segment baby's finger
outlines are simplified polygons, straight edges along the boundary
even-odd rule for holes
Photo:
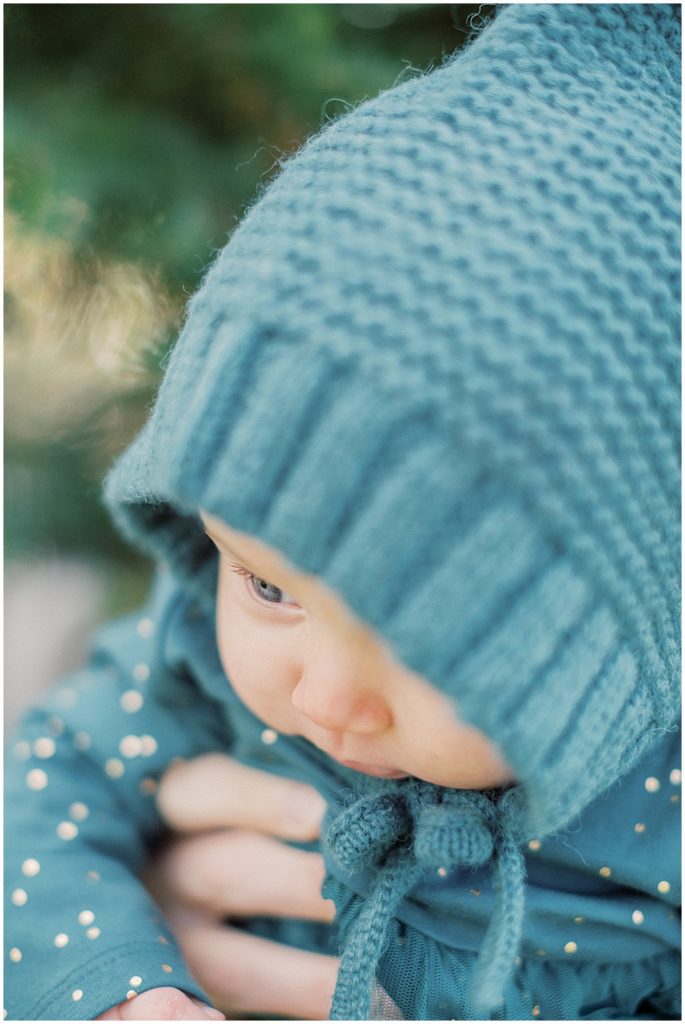
[[[187,761],[176,761],[161,779],[157,794],[157,802],[162,815],[171,827],[183,831],[198,831],[230,826],[254,829],[279,837],[306,840],[318,837],[326,803],[318,792],[308,785],[245,766],[225,755],[212,753]]]
[[[335,909],[332,902],[321,897],[324,868],[322,856],[289,847],[280,841],[258,833],[230,830],[173,841],[154,863],[155,880],[151,884],[154,896],[164,904],[175,902],[207,910],[215,916],[286,916],[325,922],[333,920]]]
[[[273,1019],[288,1017],[303,1020],[328,1020],[339,964],[338,958],[307,952],[244,933],[226,926],[191,923],[186,928],[175,925],[175,933],[190,969],[203,988],[227,1015],[256,1014]]]
[[[162,987],[149,990],[119,1004],[97,1018],[99,1020],[221,1020],[226,1018],[222,1013],[177,989],[169,987]]]

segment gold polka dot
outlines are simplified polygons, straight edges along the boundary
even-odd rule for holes
[[[126,1000],[130,1000],[136,997],[138,994],[137,992],[133,990],[129,990],[126,995]]]
[[[577,950],[577,944],[572,941],[568,941],[564,946],[564,951],[568,954],[574,954]]]
[[[574,922],[578,924],[582,924],[585,920],[584,916],[577,916],[575,917],[574,918]]]
[[[84,910],[79,913],[78,918],[80,925],[91,925],[95,919],[95,914],[90,910]]]
[[[39,874],[41,868],[39,862],[32,858],[27,858],[22,864],[22,873],[27,877],[34,877]]]
[[[439,877],[443,878],[447,876],[448,872],[447,867],[446,869],[443,865],[437,869],[437,873]]]
[[[133,987],[139,987],[142,983],[142,978],[139,976],[134,976],[129,979],[129,985]]]
[[[639,910],[635,910],[632,914],[632,919],[633,923],[638,925],[644,923],[644,916],[643,912]]]
[[[611,877],[612,873],[612,869],[608,866],[604,866],[599,869],[599,874],[603,877],[607,878]]]
[[[645,781],[644,786],[646,791],[650,793],[656,793],[660,788],[660,784],[659,780],[655,777],[648,777]]]
[[[19,741],[14,748],[14,755],[17,760],[27,760],[31,755],[31,745],[26,741]]]
[[[162,966],[162,970],[166,973],[172,973],[173,969],[169,964],[164,963],[160,966]]]
[[[140,737],[141,749],[142,756],[151,756],[155,754],[158,748],[156,739],[149,735],[144,735]]]
[[[673,769],[670,773],[669,780],[672,785],[680,785],[682,780],[682,774],[680,769]]]
[[[56,746],[54,740],[48,737],[41,737],[34,742],[33,747],[34,754],[41,759],[46,759],[51,757],[55,754]]]
[[[100,930],[96,925],[87,929],[86,934],[88,939],[96,939],[101,935]]]
[[[157,791],[158,785],[157,780],[146,776],[139,784],[139,790],[144,794],[149,795],[153,794]]]
[[[18,948],[14,947],[9,950],[9,957],[12,962],[17,963],[21,961],[22,955],[21,951]]]
[[[676,794],[675,795],[671,795],[670,800],[671,803],[677,804],[679,801],[679,796],[680,795]]]
[[[125,772],[125,767],[121,760],[114,758],[109,758],[105,764],[105,771],[108,776],[112,778],[120,778]]]
[[[22,906],[26,904],[28,900],[28,896],[25,890],[21,888],[17,888],[12,892],[11,897],[11,901],[16,907]]]
[[[56,831],[59,838],[68,841],[74,839],[78,834],[78,827],[72,822],[61,822],[57,827]]]
[[[75,732],[73,743],[75,748],[81,752],[87,751],[91,747],[92,741],[90,734],[84,731]]]
[[[89,808],[83,802],[75,802],[70,805],[69,810],[69,814],[72,819],[79,821],[85,820],[89,815]]]
[[[138,757],[142,751],[142,743],[140,737],[133,735],[125,735],[119,743],[119,751],[124,757],[131,758]]]
[[[528,848],[532,851],[538,851],[541,847],[541,841],[538,839],[532,839],[528,844]]]
[[[86,873],[86,877],[91,881],[100,881],[100,874],[96,871],[90,870]]]
[[[48,777],[46,772],[41,769],[33,769],[26,774],[26,785],[32,790],[36,791],[44,789],[48,784]]]
[[[58,933],[53,940],[56,947],[61,948],[67,945],[69,941],[68,935],[64,933]]]
[[[132,673],[134,680],[139,683],[144,683],[149,679],[150,673],[150,667],[144,662],[139,662],[133,667]]]
[[[71,997],[73,1001],[80,1001],[83,996],[83,990],[77,989],[72,992]]]
[[[137,625],[137,633],[143,638],[148,639],[154,635],[155,627],[153,620],[149,618],[142,618]]]
[[[540,1007],[538,1004],[534,1005],[532,1011],[533,1015],[535,1018],[539,1017],[541,1012]]]
[[[634,831],[639,834],[644,833],[646,829],[646,824],[641,822],[637,822],[634,827]]]
[[[666,894],[670,892],[671,886],[668,881],[663,880],[658,883],[657,888],[660,894]]]
[[[470,891],[471,895],[476,896],[480,896],[482,892],[478,889],[471,889]]]
[[[278,735],[276,731],[270,728],[267,728],[262,731],[261,735],[261,739],[264,744],[268,745],[272,745],[276,743],[278,739]]]
[[[55,715],[50,717],[47,723],[48,728],[53,735],[54,736],[62,736],[64,729],[64,725],[63,721],[60,717]]]
[[[144,703],[143,695],[138,690],[128,690],[122,694],[119,702],[122,709],[128,713],[136,713],[141,709]]]
[[[547,955],[547,953],[545,949],[540,948],[536,951],[538,956],[543,957]]]
[[[56,698],[63,708],[72,708],[76,702],[76,694],[73,689],[65,687],[57,691]]]

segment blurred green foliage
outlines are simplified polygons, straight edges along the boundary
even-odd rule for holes
[[[278,162],[327,120],[416,70],[425,71],[463,44],[492,8],[483,5],[395,4],[232,4],[50,5],[5,4],[5,159],[8,212],[12,214],[5,265],[23,268],[6,287],[8,343],[6,423],[6,550],[10,558],[56,551],[86,554],[145,577],[147,569],[116,537],[99,502],[100,481],[108,464],[143,420],[161,374],[160,363],[177,327],[180,313],[215,251],[224,244],[248,203],[278,169]],[[120,325],[115,306],[129,307],[126,288],[110,291],[115,271],[138,298],[147,291],[163,298],[152,325],[148,310],[138,325]],[[104,344],[118,351],[118,335],[128,332],[125,359],[108,358]],[[82,372],[82,390],[70,388],[61,404],[55,390]],[[40,310],[26,299],[33,292],[42,294]],[[107,323],[106,339],[99,339],[97,323]],[[32,421],[31,409],[49,412]],[[70,316],[78,294],[79,315]],[[108,310],[99,317],[104,294]]]

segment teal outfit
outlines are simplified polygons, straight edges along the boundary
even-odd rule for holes
[[[24,721],[20,737],[8,745],[7,814],[14,834],[6,855],[5,996],[9,1019],[90,1019],[137,991],[171,984],[199,997],[205,996],[186,968],[170,931],[136,879],[163,827],[155,808],[154,783],[172,757],[190,757],[209,750],[224,750],[254,766],[314,784],[333,806],[366,779],[335,765],[304,739],[270,735],[234,694],[221,668],[210,622],[168,574],[161,574],[148,607],[99,631],[88,666],[64,683]],[[526,849],[527,907],[520,957],[497,1019],[646,1019],[679,1017],[680,918],[678,820],[680,734],[667,735],[633,770],[560,833]],[[444,875],[431,871],[397,910],[377,978],[406,1019],[472,1019],[466,996],[471,970],[493,907],[488,870],[466,868]],[[320,952],[338,952],[337,927],[261,919],[246,924],[252,932]],[[373,883],[373,872],[348,875],[329,859],[324,891],[336,900],[344,930]],[[33,771],[46,772],[47,786],[36,791],[25,782]],[[62,838],[57,830],[63,822],[74,825],[74,838]],[[56,745],[53,756],[38,756],[48,738]],[[656,793],[644,788],[647,777],[660,781]],[[12,949],[20,949],[21,961],[6,960]],[[57,935],[68,935],[68,944],[55,946]],[[17,890],[26,893],[25,902],[13,903]],[[125,742],[131,736],[144,738],[139,746]],[[572,955],[564,950],[570,941],[578,947]],[[663,881],[671,882],[667,894],[658,889]]]
[[[315,783],[329,802],[322,847],[338,912],[334,933],[262,921],[249,925],[316,949],[332,941],[342,957],[331,1018],[362,1019],[394,1013],[416,1018],[641,1017],[678,1014],[678,844],[675,745],[679,719],[680,586],[677,572],[679,545],[680,18],[677,6],[627,5],[506,5],[468,46],[431,74],[409,80],[330,124],[291,158],[249,211],[194,296],[148,423],[109,474],[104,493],[113,517],[131,541],[168,566],[179,604],[195,602],[197,618],[171,617],[140,716],[165,708],[159,726],[123,743],[140,769],[203,749],[221,749]],[[381,780],[341,770],[303,740],[280,738],[266,750],[258,723],[237,703],[212,651],[217,558],[198,520],[199,508],[266,542],[334,588],[407,664],[456,701],[460,716],[493,739],[514,771],[516,786],[487,792],[449,790],[418,780]],[[105,731],[105,787],[123,786],[114,711],[95,707],[106,691],[97,685],[90,715]],[[38,821],[19,779],[16,816]],[[75,948],[70,940],[51,952],[66,959]],[[86,988],[71,1010],[86,1015]],[[144,986],[161,984],[149,962]],[[174,692],[189,702],[180,715]]]

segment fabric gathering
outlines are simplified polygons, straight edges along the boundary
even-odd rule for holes
[[[157,782],[172,760],[223,750],[246,764],[312,784],[328,802],[320,851],[327,867],[322,893],[336,904],[333,925],[259,916],[243,923],[254,935],[342,958],[330,1013],[333,1020],[680,1019],[680,1011],[680,175],[680,6],[663,4],[505,4],[463,50],[328,123],[288,160],[249,208],[191,300],[149,419],[104,481],[104,503],[124,536],[157,563],[155,583],[146,607],[99,630],[88,663],[27,712],[7,747],[5,997],[9,1019],[92,1019],[136,991],[171,984],[206,999],[139,875],[165,827],[154,800]],[[304,737],[278,734],[243,705],[221,665],[215,632],[218,554],[201,526],[200,509],[280,550],[297,569],[320,578],[385,640],[400,661],[453,700],[462,718],[495,741],[515,773],[514,785],[485,790],[454,789],[416,778],[374,778],[336,763]]]

